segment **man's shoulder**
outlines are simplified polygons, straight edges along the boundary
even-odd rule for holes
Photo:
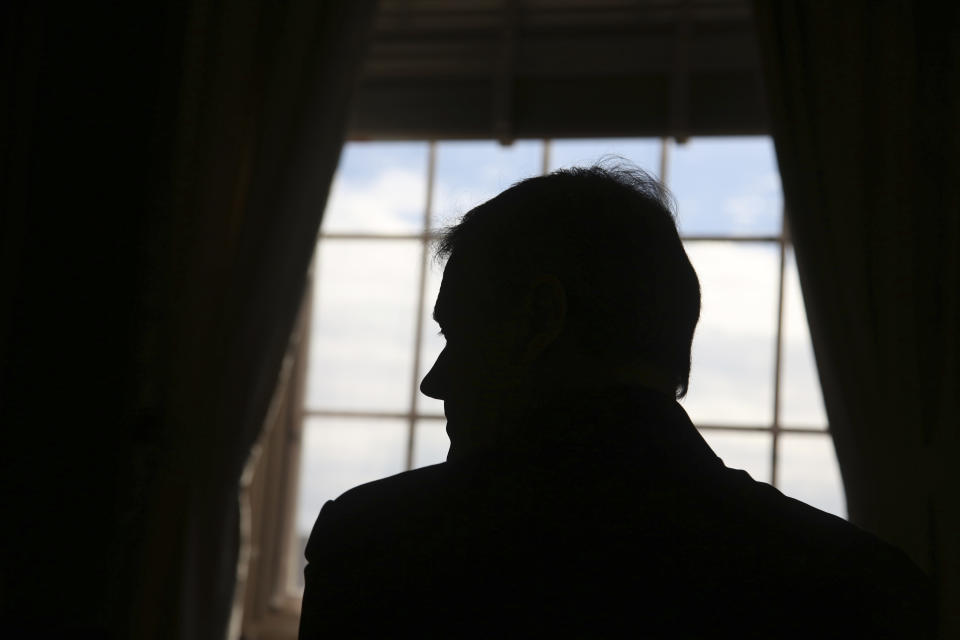
[[[741,602],[761,602],[770,620],[756,620],[755,628],[777,629],[783,618],[805,610],[804,630],[843,620],[877,619],[891,630],[921,624],[927,593],[924,578],[904,554],[848,522],[793,499],[741,472],[724,468],[697,481],[676,485],[656,476],[609,468],[598,484],[588,475],[558,484],[551,473],[486,464],[470,465],[445,463],[399,474],[359,486],[328,502],[317,521],[307,551],[315,592],[362,593],[364,598],[398,599],[398,594],[420,594],[402,602],[441,601],[447,592],[463,594],[479,584],[491,585],[491,594],[525,589],[545,595],[530,607],[561,616],[570,601],[612,612],[619,605],[626,621],[639,594],[645,594],[663,607],[656,615],[668,621],[684,611],[683,598],[672,601],[668,594],[702,595],[719,624],[737,617]],[[596,590],[595,585],[612,578],[630,583],[628,590]],[[744,619],[757,615],[750,607]],[[437,592],[438,583],[451,588]]]
[[[321,548],[343,552],[353,548],[360,549],[374,538],[392,535],[399,529],[426,525],[423,516],[426,511],[437,511],[438,503],[444,499],[451,474],[447,464],[442,463],[404,472],[356,486],[325,504],[317,518],[307,544],[307,557],[316,556]]]
[[[769,484],[754,480],[744,471],[725,469],[722,482],[714,485],[714,490],[727,496],[730,511],[727,515],[728,519],[773,541],[789,542],[797,549],[816,549],[826,554],[840,555],[852,549],[869,547],[878,550],[901,553],[870,533],[844,519],[786,495]]]
[[[737,498],[737,510],[746,530],[750,530],[757,543],[766,546],[772,556],[785,565],[784,569],[800,580],[797,586],[802,586],[806,580],[816,588],[846,590],[855,589],[873,591],[875,596],[882,596],[884,590],[895,589],[902,595],[904,589],[926,589],[927,578],[904,552],[851,522],[788,496],[768,484],[752,480],[746,473],[728,470],[726,485]]]
[[[437,489],[443,486],[451,474],[447,463],[440,463],[403,472],[359,485],[348,490],[331,502],[336,508],[338,515],[360,517],[373,510],[390,509],[402,505],[406,508],[415,502],[429,499]]]
[[[821,545],[827,540],[842,545],[864,540],[872,536],[840,517],[814,507],[806,503],[786,495],[768,483],[757,481],[744,471],[724,468],[722,482],[712,485],[716,490],[727,494],[734,509],[741,512],[740,517],[768,535],[781,535],[801,537]]]

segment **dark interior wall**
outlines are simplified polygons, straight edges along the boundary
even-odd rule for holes
[[[769,130],[764,103],[759,56],[751,8],[744,0],[630,2],[626,0],[596,0],[535,2],[464,0],[444,4],[382,0],[369,52],[348,125],[348,136],[358,139],[490,138],[655,136],[728,135],[766,134]]]
[[[153,4],[10,1],[1,5],[3,66],[0,228],[2,305],[0,316],[0,421],[4,436],[1,475],[4,520],[0,574],[0,636],[41,634],[43,627],[106,637],[125,637],[130,612],[143,607],[145,542],[152,534],[148,519],[165,513],[185,518],[186,504],[156,505],[156,499],[178,499],[157,483],[180,482],[205,453],[180,447],[168,421],[170,412],[189,413],[189,408],[169,406],[169,386],[184,378],[198,384],[197,372],[171,369],[191,358],[177,359],[170,351],[186,347],[170,339],[185,327],[156,328],[198,315],[210,300],[178,296],[177,290],[189,277],[169,269],[204,242],[199,235],[186,243],[186,230],[220,243],[218,221],[199,217],[192,223],[170,218],[182,208],[183,181],[194,177],[175,161],[184,140],[203,139],[209,124],[181,116],[205,97],[183,91],[188,70],[194,87],[212,83],[215,91],[246,78],[216,79],[217,44],[240,11],[222,11],[223,22],[205,31],[191,31],[206,4],[180,1]],[[548,118],[571,78],[543,78],[535,74],[518,78],[510,114],[528,135],[539,121],[547,132],[563,124]],[[164,618],[208,612],[211,602],[178,602],[176,592],[157,587],[153,611],[161,623],[177,625]],[[225,183],[238,161],[235,147],[226,145],[207,148],[196,166],[213,167],[204,178]],[[494,135],[496,94],[484,92],[477,135]],[[645,93],[608,77],[597,81],[610,90],[645,99]],[[174,522],[166,547],[181,547],[190,533]],[[662,94],[649,105],[659,119],[667,111],[665,79]],[[185,53],[191,46],[206,65],[188,67]],[[427,113],[457,113],[449,104],[431,103]],[[227,109],[222,111],[241,125],[253,115]],[[188,558],[189,563],[230,563],[230,559]],[[481,89],[500,87],[495,69]],[[174,575],[183,568],[171,565],[149,569]],[[223,171],[217,173],[217,154],[223,156]],[[403,86],[415,86],[409,77],[399,80]],[[213,601],[224,602],[223,594],[210,594]],[[638,113],[623,106],[624,118]],[[229,491],[229,472],[221,479]],[[217,121],[215,109],[204,115]]]
[[[151,364],[165,358],[170,344],[148,328],[174,305],[181,319],[193,311],[170,291],[178,275],[157,266],[174,263],[181,247],[164,212],[177,206],[171,159],[176,150],[182,95],[184,25],[189,22],[190,4],[8,2],[1,4],[4,86],[0,99],[0,182],[3,186],[0,216],[0,397],[2,526],[0,589],[1,636],[36,634],[37,620],[120,638],[141,576],[137,562],[145,534],[144,495],[153,495],[159,467],[171,478],[184,461],[169,453],[161,388]],[[615,119],[604,121],[610,132],[578,129],[568,116],[599,117],[575,101],[566,113],[555,110],[567,86],[583,90],[585,80],[551,74],[521,56],[512,95],[511,127],[497,128],[497,69],[483,70],[478,81],[451,79],[440,94],[469,103],[470,122],[449,121],[450,136],[545,135],[567,126],[567,134],[614,135]],[[690,122],[721,131],[724,114],[750,115],[756,76],[750,69],[730,73],[728,80],[700,71],[689,76]],[[645,85],[634,76],[593,80],[600,89],[625,95],[616,118],[649,116],[649,122],[667,122],[676,76],[665,71]],[[414,87],[407,70],[362,83],[360,97],[386,103],[376,87]],[[440,103],[411,96],[410,129],[403,136],[420,135],[418,117],[438,114]],[[385,122],[372,108],[366,115],[356,111],[353,135],[374,135],[360,121]],[[723,94],[728,101],[710,115],[698,105],[714,105]],[[175,610],[182,602],[157,602],[157,612]],[[656,87],[657,100],[636,88]],[[211,70],[202,66],[193,70],[202,80]],[[664,133],[656,124],[634,130]]]
[[[309,262],[343,137],[347,108],[375,8],[374,0],[211,3],[187,0],[159,4],[18,2],[2,4],[5,90],[2,96],[2,308],[0,329],[3,514],[2,572],[0,576],[1,637],[34,636],[55,628],[62,637],[206,638],[223,636],[231,606],[236,569],[237,495],[240,471],[263,420],[302,297]]]
[[[6,625],[35,630],[35,621],[68,623],[77,628],[109,632],[116,627],[133,575],[124,575],[139,533],[138,495],[149,477],[156,417],[145,409],[150,391],[143,370],[151,348],[138,328],[144,316],[147,255],[155,250],[156,196],[166,177],[161,171],[170,141],[164,126],[174,112],[178,69],[176,30],[168,27],[177,5],[12,2],[3,4],[4,79],[2,134],[3,139],[2,264],[0,422],[3,426],[3,561],[0,600]]]
[[[960,637],[960,468],[957,464],[960,369],[957,336],[960,331],[960,191],[957,178],[960,174],[960,6],[955,3],[875,2],[815,3],[793,0],[773,3],[756,1],[774,137],[813,346],[852,522],[905,550],[929,574],[936,589],[943,638]]]

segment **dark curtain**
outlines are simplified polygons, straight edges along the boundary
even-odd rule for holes
[[[0,589],[4,638],[60,630],[64,637],[217,638],[224,636],[233,595],[237,549],[237,490],[241,469],[266,412],[304,288],[306,272],[343,137],[348,105],[372,26],[375,1],[304,0],[229,2],[192,0],[166,3],[3,3],[4,90],[2,100],[2,273],[0,420],[3,426],[3,562]]]
[[[960,457],[960,343],[960,259],[960,4],[898,1],[818,2],[755,2],[772,126],[801,283],[828,415],[847,496],[850,520],[902,548],[932,576],[938,591],[943,637],[960,637],[960,536],[958,464]]]

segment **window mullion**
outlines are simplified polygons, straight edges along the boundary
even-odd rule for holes
[[[406,454],[406,470],[412,469],[415,439],[415,433],[419,395],[419,378],[426,292],[426,284],[429,254],[429,240],[432,221],[432,213],[436,158],[436,141],[430,141],[428,153],[425,207],[423,221],[423,232],[421,236],[421,246],[422,250],[416,311],[413,364],[408,420],[408,434]]]
[[[779,241],[779,260],[777,322],[775,344],[773,412],[771,458],[771,485],[776,487],[778,480],[779,438],[780,432],[780,407],[782,368],[784,302],[784,292],[786,249],[786,244],[783,230],[785,222],[785,205],[781,212],[781,233]]]
[[[663,136],[661,140],[660,166],[659,167],[659,181],[665,186],[667,185],[668,167],[668,146],[669,138]]]

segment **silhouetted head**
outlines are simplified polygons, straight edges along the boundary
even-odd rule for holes
[[[666,189],[648,174],[636,168],[594,166],[556,171],[550,175],[524,180],[467,213],[458,224],[445,230],[438,241],[437,257],[447,260],[434,314],[448,343],[420,385],[424,394],[444,401],[451,444],[448,459],[497,446],[522,419],[551,399],[598,388],[629,385],[653,389],[673,398],[685,395],[689,377],[691,344],[700,309],[699,282],[681,243]]]

